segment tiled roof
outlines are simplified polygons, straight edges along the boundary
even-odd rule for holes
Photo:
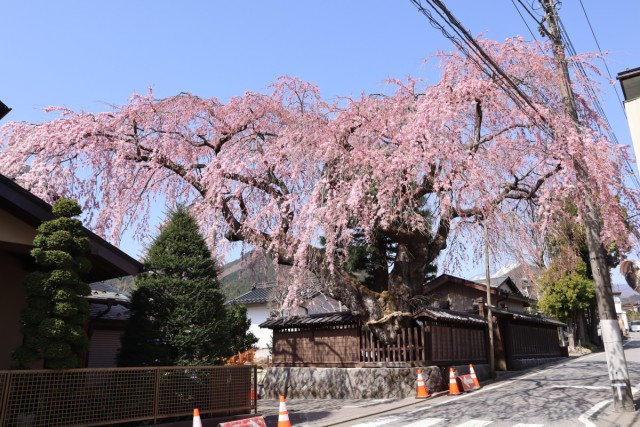
[[[119,291],[105,282],[96,282],[90,284],[91,290],[91,294],[85,298],[92,303],[102,303],[107,304],[110,300],[112,304],[117,304],[128,305],[130,301],[130,293],[123,291]]]
[[[304,317],[297,316],[272,319],[267,320],[258,326],[262,328],[279,329],[291,327],[310,326],[323,326],[341,324],[350,324],[359,323],[359,318],[347,310],[346,312],[327,313],[312,315]]]
[[[464,323],[468,323],[482,325],[487,323],[486,319],[476,314],[471,313],[459,312],[438,308],[432,307],[422,307],[415,312],[413,318],[428,317],[435,320],[444,320],[449,322]]]
[[[269,296],[274,286],[266,286],[264,287],[257,287],[254,289],[227,302],[227,304],[257,304],[264,303],[268,302]]]
[[[491,288],[496,288],[502,285],[506,280],[510,278],[510,276],[506,275],[505,276],[493,277],[489,278],[491,279]],[[475,280],[471,280],[482,285],[486,286],[486,279],[479,279]]]
[[[555,319],[545,317],[541,316],[528,314],[524,313],[511,312],[493,308],[491,313],[497,314],[503,316],[511,316],[515,320],[519,320],[538,323],[556,326],[566,327],[566,324]]]
[[[95,319],[116,320],[127,321],[130,315],[130,311],[128,308],[121,305],[114,305],[107,311],[108,306],[104,304],[100,304],[92,303],[90,306],[90,319]]]
[[[226,304],[233,304],[237,303],[242,304],[256,304],[267,303],[269,300],[269,296],[274,287],[279,286],[274,282],[268,282],[257,286],[256,288],[231,300],[227,301]],[[321,283],[315,276],[309,275],[303,284],[296,289],[296,298],[305,301],[311,299],[321,293]]]
[[[90,302],[90,319],[118,320],[128,320],[131,311],[127,308],[130,302],[130,294],[123,291],[119,291],[106,282],[96,282],[90,284],[91,290],[91,294],[85,298]]]

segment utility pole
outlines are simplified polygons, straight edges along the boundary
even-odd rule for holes
[[[619,411],[635,411],[621,333],[614,304],[609,267],[606,260],[606,253],[600,237],[602,226],[601,215],[591,195],[587,189],[585,200],[584,224],[590,262],[595,283],[597,304],[603,341],[615,407]],[[560,79],[560,91],[563,101],[565,111],[571,118],[577,130],[581,127],[577,111],[562,39],[560,34],[558,14],[553,0],[539,0],[545,12],[549,36],[553,45],[553,53]],[[588,172],[582,158],[576,158],[573,162],[579,179],[588,190]]]
[[[493,330],[493,319],[491,305],[491,292],[490,269],[489,247],[488,230],[487,221],[485,217],[483,220],[485,255],[486,292],[486,309],[488,326],[489,346],[489,352],[488,350],[490,377],[494,380],[496,376],[495,365],[495,354]]]

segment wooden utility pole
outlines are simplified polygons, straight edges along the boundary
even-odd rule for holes
[[[586,239],[589,252],[589,258],[595,283],[597,304],[609,375],[616,409],[620,411],[635,411],[620,328],[618,323],[612,291],[610,274],[606,259],[607,254],[601,240],[602,220],[598,209],[589,191],[588,172],[584,163],[584,159],[576,158],[573,163],[579,179],[587,189],[585,196],[585,208],[583,214]],[[560,79],[560,89],[565,111],[571,118],[579,133],[581,126],[577,112],[574,95],[571,86],[570,77],[563,44],[560,32],[558,14],[553,0],[539,0],[545,12],[549,36],[553,45],[553,53]]]
[[[488,352],[490,376],[494,380],[496,376],[495,365],[495,352],[493,330],[493,320],[491,304],[491,291],[490,268],[489,248],[489,244],[487,220],[486,217],[483,221],[484,236],[485,256],[486,291],[486,309],[488,326],[489,346]]]

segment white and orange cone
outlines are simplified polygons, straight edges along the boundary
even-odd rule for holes
[[[278,423],[277,427],[291,427],[291,424],[289,418],[288,413],[285,402],[285,397],[281,395],[280,398],[279,410]]]
[[[416,398],[420,399],[423,398],[428,398],[429,394],[422,376],[422,370],[418,369],[417,374],[417,393]]]
[[[481,387],[476,375],[472,364],[469,364],[469,369],[471,378],[472,378],[474,383],[475,389],[480,389]]]
[[[450,384],[449,389],[449,395],[460,395],[461,393],[458,386],[456,377],[453,368],[450,368],[450,372],[449,381]]]
[[[202,427],[202,421],[201,421],[199,409],[195,408],[193,412],[193,422],[192,426],[195,427]]]

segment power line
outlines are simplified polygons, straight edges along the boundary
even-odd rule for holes
[[[576,68],[581,75],[585,83],[586,92],[591,100],[595,110],[604,122],[606,130],[610,139],[617,145],[621,145],[616,135],[605,111],[595,90],[591,84],[587,73],[582,64],[575,62]],[[562,20],[558,16],[558,21],[560,25],[560,33],[565,47],[571,56],[577,56],[577,52],[566,29]],[[627,172],[630,173],[637,188],[640,188],[640,181],[636,175],[632,166],[629,160],[625,160],[627,168]]]
[[[605,125],[604,127],[612,142],[618,145],[620,144],[606,113],[583,65],[575,61],[574,65],[584,81],[585,93],[590,99],[594,108],[603,121]],[[561,39],[570,56],[577,56],[577,52],[565,27],[562,20],[558,17]],[[518,0],[518,2],[535,22],[540,25],[541,31],[548,35],[549,33],[546,29],[543,24],[522,0]],[[637,188],[640,188],[640,181],[636,175],[632,166],[629,160],[625,160],[627,171],[632,177]],[[603,54],[581,0],[580,2],[590,27],[597,46],[601,54]],[[606,62],[603,59],[609,78],[612,79],[611,74]],[[522,17],[514,0],[512,0],[521,17]],[[620,101],[617,89],[614,87],[616,95]],[[529,27],[525,20],[525,26]]]
[[[464,52],[467,57],[479,66],[480,70],[487,75],[500,87],[505,91],[516,105],[521,109],[525,109],[523,103],[533,110],[544,121],[543,117],[531,100],[519,87],[478,43],[461,24],[449,11],[440,0],[424,0],[455,33],[460,38],[457,39],[449,33],[439,21],[434,18],[430,11],[423,6],[421,0],[411,0],[420,12],[427,17],[431,24],[435,28],[440,29],[443,34]],[[469,51],[473,52],[475,56],[469,56]]]
[[[512,3],[514,7],[524,23],[527,28],[532,36],[533,39],[537,41],[537,39],[536,37],[529,26],[526,20],[520,11],[520,9],[516,4],[514,0],[511,0]]]
[[[595,33],[585,8],[583,4],[582,0],[579,0],[582,9],[595,42],[601,55],[604,64],[608,75],[611,81],[613,78],[608,66],[607,62],[602,55],[602,51]],[[617,86],[614,86],[614,90],[617,98],[625,116],[626,116],[626,112],[622,106],[623,104],[618,92]]]

